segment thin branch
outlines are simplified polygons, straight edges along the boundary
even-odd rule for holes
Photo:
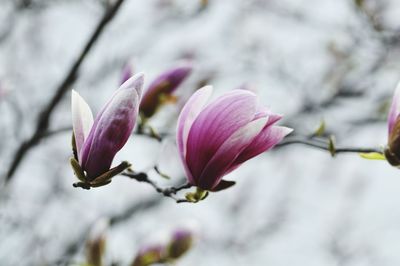
[[[63,97],[77,79],[79,72],[81,66],[90,51],[107,25],[114,17],[122,4],[125,0],[118,0],[108,9],[107,9],[104,15],[98,24],[90,38],[86,44],[75,62],[57,89],[55,94],[49,103],[41,110],[35,131],[31,137],[20,145],[14,156],[6,177],[6,183],[11,180],[16,170],[30,149],[37,145],[46,134],[48,130],[51,117],[55,108],[59,103]]]
[[[328,141],[325,145],[319,141],[318,141],[311,139],[296,137],[288,137],[276,146],[276,148],[278,148],[294,144],[300,144],[326,151],[331,152]],[[376,148],[351,147],[334,147],[334,154],[343,153],[382,153],[382,149]]]
[[[141,172],[125,172],[120,175],[126,176],[139,182],[142,182],[150,184],[156,191],[157,192],[163,195],[163,196],[171,198],[177,202],[175,203],[182,203],[189,202],[188,200],[184,199],[179,199],[174,196],[181,190],[190,188],[193,186],[189,183],[186,183],[177,187],[173,187],[163,188],[159,187],[155,182],[150,179],[149,178],[147,173]]]
[[[66,127],[61,127],[57,129],[53,130],[46,131],[46,132],[42,134],[42,138],[46,138],[51,137],[55,135],[67,132],[72,131],[72,127],[70,126],[64,126]]]

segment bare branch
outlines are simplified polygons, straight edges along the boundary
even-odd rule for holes
[[[93,33],[81,52],[77,59],[57,89],[55,94],[49,103],[41,110],[35,131],[31,137],[20,145],[14,156],[6,176],[6,183],[11,180],[16,170],[30,149],[38,144],[45,135],[48,130],[51,117],[55,108],[59,103],[63,97],[77,79],[81,64],[83,63],[91,49],[99,38],[106,26],[114,17],[122,4],[125,0],[117,0],[113,5],[109,7],[95,29]]]
[[[177,187],[173,187],[163,188],[159,187],[155,182],[150,179],[146,173],[142,172],[134,173],[136,172],[125,172],[120,175],[126,176],[139,182],[142,182],[150,184],[156,191],[157,192],[163,195],[163,196],[171,198],[177,202],[175,203],[182,203],[189,202],[188,200],[184,199],[179,199],[175,197],[175,194],[181,190],[190,188],[193,186],[189,183],[186,183]]]
[[[276,148],[278,148],[294,144],[300,144],[315,148],[326,151],[330,152],[331,150],[329,146],[329,142],[323,142],[308,138],[294,137],[288,137],[276,146]],[[335,154],[342,153],[382,153],[382,149],[376,148],[353,147],[334,147],[334,150]]]

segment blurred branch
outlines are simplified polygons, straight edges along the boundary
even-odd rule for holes
[[[125,0],[117,0],[113,5],[109,7],[95,29],[89,40],[84,47],[82,51],[57,89],[55,94],[49,103],[41,110],[35,131],[31,137],[20,145],[13,158],[6,176],[6,183],[11,180],[16,170],[26,155],[28,151],[39,143],[48,130],[51,117],[55,108],[72,85],[73,85],[77,78],[80,67],[86,58],[91,49],[99,38],[106,26],[114,17],[122,4]]]

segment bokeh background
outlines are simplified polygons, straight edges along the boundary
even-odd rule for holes
[[[197,231],[197,240],[192,250],[175,265],[219,266],[228,265],[242,266],[287,265],[328,266],[344,265],[359,266],[375,265],[386,266],[400,265],[400,172],[383,161],[367,161],[354,154],[339,154],[333,159],[328,152],[300,145],[291,145],[277,148],[250,161],[227,177],[238,182],[236,186],[223,192],[211,194],[206,200],[197,204],[179,204],[156,193],[150,186],[122,177],[116,177],[110,185],[89,191],[73,188],[71,184],[76,181],[69,165],[71,131],[70,88],[52,113],[48,135],[29,150],[10,181],[5,183],[7,172],[18,148],[35,130],[40,111],[47,105],[105,12],[116,1],[110,0],[0,0],[0,175],[2,182],[0,194],[0,265],[69,265],[84,261],[84,245],[88,232],[95,222],[104,217],[112,219],[107,235],[107,264],[128,265],[141,246],[160,241],[177,228],[189,226]],[[385,144],[387,137],[386,114],[390,99],[400,75],[400,3],[396,0],[140,0],[125,0],[83,61],[77,80],[71,86],[85,98],[96,113],[118,86],[123,66],[130,61],[136,71],[146,72],[146,85],[161,72],[183,60],[192,60],[194,72],[177,93],[180,97],[178,104],[165,106],[150,123],[157,131],[171,134],[160,143],[144,136],[133,136],[114,161],[129,160],[137,171],[150,171],[150,176],[160,184],[166,186],[179,183],[184,176],[176,151],[174,134],[179,108],[193,91],[203,84],[214,84],[215,97],[226,91],[245,85],[258,93],[261,103],[286,116],[281,124],[295,128],[297,137],[311,134],[323,118],[326,123],[328,133],[335,135],[338,146],[378,147]],[[173,179],[165,181],[150,170],[156,164]]]

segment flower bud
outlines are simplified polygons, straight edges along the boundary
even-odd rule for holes
[[[88,183],[103,175],[108,176],[113,159],[118,151],[124,146],[131,134],[136,122],[143,81],[143,74],[138,74],[123,83],[109,101],[102,109],[94,120],[89,106],[77,92],[72,91],[72,111],[73,121],[74,143],[76,147],[76,157],[72,160],[76,160],[84,173]],[[108,182],[107,178],[103,177],[101,178]],[[123,166],[128,167],[128,163]],[[113,170],[120,170],[119,168]]]
[[[173,260],[179,258],[183,255],[191,248],[193,241],[193,236],[191,232],[186,230],[179,230],[174,233],[170,242],[167,249],[168,254],[168,258]]]
[[[132,266],[146,266],[151,265],[157,263],[161,263],[165,261],[165,248],[161,245],[155,245],[157,246],[152,246],[146,247],[139,251],[137,255],[131,265]]]
[[[192,70],[192,67],[188,65],[185,65],[170,69],[162,74],[158,77],[150,84],[143,97],[140,104],[140,113],[143,118],[148,118],[152,117],[160,106],[167,102],[175,101],[174,95],[173,97],[172,94],[184,80],[188,77]]]
[[[93,227],[86,242],[86,255],[87,263],[92,266],[103,266],[103,256],[105,252],[106,242],[106,233],[109,223],[108,219],[102,219],[97,221]]]

